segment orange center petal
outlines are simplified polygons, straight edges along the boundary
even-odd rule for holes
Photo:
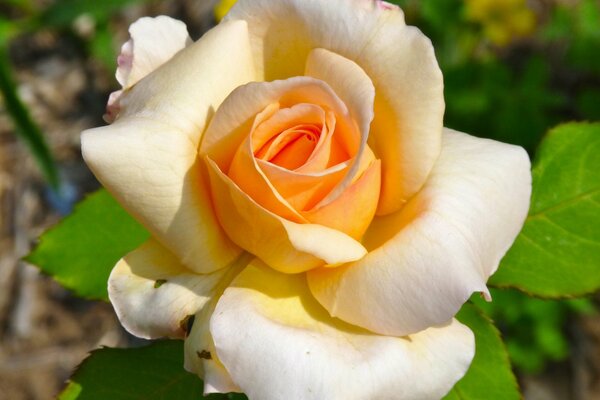
[[[361,151],[361,134],[357,124],[344,108],[334,102],[330,103],[324,101],[295,103],[291,101],[307,96],[303,91],[296,93],[288,92],[277,101],[268,105],[255,115],[252,125],[231,161],[227,174],[237,186],[261,206],[279,216],[300,223],[312,223],[327,226],[343,232],[358,240],[368,227],[376,209],[380,190],[381,168],[368,146]]]
[[[284,168],[291,170],[295,170],[305,164],[313,152],[316,146],[318,138],[314,133],[307,129],[298,129],[294,128],[281,134],[278,138],[282,138],[281,143],[278,147],[278,151],[269,161]]]

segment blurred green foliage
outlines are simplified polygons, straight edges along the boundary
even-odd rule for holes
[[[591,300],[584,298],[565,300],[549,300],[530,297],[522,292],[515,290],[491,289],[493,301],[488,303],[481,299],[477,294],[472,300],[492,318],[503,333],[504,339],[509,355],[514,366],[527,373],[540,373],[548,361],[559,361],[565,359],[569,353],[569,345],[565,329],[568,324],[577,315],[587,315],[597,312]]]
[[[546,10],[540,10],[535,28],[526,36],[516,36],[501,47],[486,34],[486,18],[477,23],[470,17],[469,5],[477,3],[460,0],[395,0],[404,10],[409,24],[418,26],[432,40],[445,80],[446,113],[445,118],[446,126],[473,134],[524,146],[532,155],[546,130],[562,122],[577,120],[598,120],[600,116],[600,5],[596,0],[581,0],[573,5],[554,4]],[[521,7],[519,0],[497,0],[499,4],[505,3],[505,7]],[[513,24],[511,17],[519,14],[506,12],[505,24]]]
[[[114,68],[116,57],[116,47],[108,21],[111,16],[128,4],[145,0],[105,0],[101,1],[79,0],[57,0],[44,7],[40,7],[38,2],[30,0],[4,0],[0,5],[0,89],[6,109],[14,124],[16,133],[28,146],[46,180],[55,191],[56,196],[61,197],[63,192],[56,163],[48,147],[42,130],[31,116],[19,96],[9,55],[11,40],[20,35],[30,34],[43,30],[54,30],[78,40],[87,56],[102,62],[108,70]]]
[[[100,1],[86,0],[56,0],[42,3],[46,6],[38,6],[39,2],[28,0],[4,0],[0,5],[0,40],[5,42],[18,35],[26,34],[43,30],[52,30],[57,31],[79,42],[90,57],[101,61],[110,70],[115,68],[118,45],[114,40],[114,32],[111,26],[111,18],[130,5],[138,3],[155,3],[160,0],[104,0]]]
[[[571,5],[557,4],[539,12],[535,27],[528,35],[515,36],[501,45],[487,35],[486,17],[476,21],[468,17],[473,12],[467,8],[476,3],[462,0],[394,0],[404,10],[408,24],[418,26],[432,41],[444,76],[446,105],[445,126],[476,135],[524,146],[532,156],[545,133],[550,128],[562,122],[577,120],[600,120],[600,3],[595,0],[581,0]],[[493,302],[487,303],[475,296],[475,302],[486,311],[502,331],[512,363],[517,369],[527,373],[540,373],[549,362],[564,360],[570,352],[566,326],[576,315],[595,312],[593,303],[589,299],[567,300],[545,300],[530,297],[516,290],[492,290]],[[526,1],[512,0],[497,0],[496,4],[504,3],[504,7],[520,7]],[[508,16],[505,23],[513,23]]]
[[[59,188],[58,172],[52,156],[43,136],[42,132],[32,118],[27,108],[20,99],[17,93],[17,88],[8,59],[6,44],[0,41],[0,91],[4,100],[4,106],[9,114],[12,118],[15,125],[15,132],[26,144],[35,158],[49,184],[55,189]]]

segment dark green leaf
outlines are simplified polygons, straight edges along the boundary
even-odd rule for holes
[[[168,341],[158,341],[142,348],[128,349],[105,348],[93,351],[83,362],[71,378],[62,393],[58,396],[58,400],[127,400],[134,399],[157,400],[202,400],[247,400],[246,396],[237,393],[223,394],[213,394],[203,397],[203,382],[196,376],[185,371],[183,367],[183,360],[184,350],[182,341],[172,340]]]
[[[560,126],[551,131],[542,143],[533,166],[533,189],[530,212],[523,229],[513,246],[503,260],[497,273],[492,277],[490,284],[502,287],[515,287],[532,294],[551,297],[580,295],[598,290],[600,286],[600,182],[600,124],[573,123]]]
[[[93,351],[89,357],[85,359],[70,380],[67,387],[59,396],[59,400],[101,400],[142,399],[155,400],[164,399],[197,400],[202,398],[203,384],[198,377],[187,372],[183,368],[183,343],[179,341],[160,341],[144,347],[132,349],[119,349],[105,348]]]
[[[146,230],[129,215],[122,208],[105,190],[101,190],[88,197],[78,205],[73,213],[42,236],[40,243],[26,259],[39,267],[44,272],[50,275],[64,286],[81,296],[96,299],[107,300],[107,280],[111,270],[118,260],[150,237]]]
[[[443,400],[471,400],[490,399],[517,400],[521,398],[516,380],[512,372],[508,356],[499,332],[491,320],[472,304],[466,303],[457,316],[458,320],[471,328],[475,335],[476,347],[476,353],[473,361],[465,377],[461,379]]]

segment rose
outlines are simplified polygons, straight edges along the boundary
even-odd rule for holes
[[[452,318],[474,290],[489,295],[485,284],[522,226],[528,207],[531,180],[527,155],[522,149],[443,128],[443,81],[429,41],[416,28],[405,26],[401,10],[384,2],[365,0],[241,0],[224,21],[192,45],[182,23],[164,17],[141,19],[130,27],[131,40],[123,46],[117,76],[124,89],[111,96],[107,113],[112,125],[87,131],[82,136],[83,155],[95,175],[152,234],[152,239],[117,263],[109,280],[109,296],[122,323],[131,333],[143,337],[186,337],[185,367],[205,378],[205,392],[244,391],[252,399],[421,399],[442,397],[467,370],[475,349],[471,331]]]

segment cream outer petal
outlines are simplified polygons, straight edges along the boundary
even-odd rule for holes
[[[382,163],[382,193],[377,214],[388,214],[398,210],[424,183],[440,152],[444,107],[442,75],[437,63],[431,42],[417,28],[406,26],[400,8],[382,7],[382,3],[369,0],[283,0],[275,2],[271,0],[239,0],[224,20],[244,20],[248,22],[255,63],[261,79],[267,81],[300,75],[310,52],[316,48],[326,49],[353,61],[364,70],[373,82],[375,89],[374,118],[368,143]]]
[[[254,79],[246,23],[242,21],[220,24],[133,87],[121,103],[121,115],[113,125],[84,131],[82,135],[82,151],[85,161],[99,180],[131,214],[135,216],[159,241],[176,255],[183,264],[197,272],[208,273],[224,267],[238,256],[241,250],[230,241],[218,225],[198,162],[197,148],[208,119],[228,94],[238,86]]]
[[[501,259],[509,248],[523,225],[528,209],[531,190],[530,160],[522,148],[490,140],[477,138],[447,129],[444,133],[442,153],[424,188],[400,211],[395,214],[375,219],[362,241],[370,252],[361,260],[333,269],[319,269],[308,273],[308,280],[312,293],[331,314],[353,324],[384,334],[402,336],[448,321],[475,290],[487,294],[486,280],[496,270]]]
[[[234,381],[251,399],[270,400],[290,399],[295,400],[347,399],[352,400],[376,399],[381,400],[390,399],[417,400],[440,399],[466,372],[474,354],[474,339],[471,330],[454,320],[442,327],[431,328],[406,338],[380,336],[330,317],[311,295],[303,275],[287,275],[276,272],[257,261],[252,264],[238,276],[220,299],[209,324],[218,356]]]
[[[116,73],[117,81],[127,90],[147,75],[169,60],[177,53],[188,45],[192,43],[185,24],[178,20],[165,16],[159,16],[154,18],[148,17],[140,18],[129,27],[130,40],[123,45],[118,61],[118,67]]]
[[[219,287],[228,284],[234,276],[229,268],[210,274],[196,274],[181,265],[175,256],[153,239],[151,239],[121,259],[112,270],[108,284],[108,291],[111,302],[122,325],[132,334],[139,337],[149,339],[164,337],[183,338],[186,333],[184,329],[186,317],[196,314],[212,299]]]
[[[227,371],[219,359],[217,355],[209,328],[209,322],[218,299],[222,294],[224,287],[211,299],[211,301],[197,313],[189,335],[185,338],[184,347],[184,366],[186,370],[197,375],[204,380],[204,394],[219,393],[241,392],[241,389],[235,384]],[[243,262],[238,263],[237,267],[239,267],[244,268],[253,257],[248,255],[250,257],[243,257]],[[238,268],[234,272],[239,272]]]
[[[211,301],[211,305],[207,306],[195,315],[195,320],[190,333],[186,338],[184,344],[184,366],[186,370],[199,376],[204,382],[204,394],[217,393],[241,392],[241,389],[235,384],[227,371],[218,358],[209,328],[209,321],[214,309],[216,301]]]

